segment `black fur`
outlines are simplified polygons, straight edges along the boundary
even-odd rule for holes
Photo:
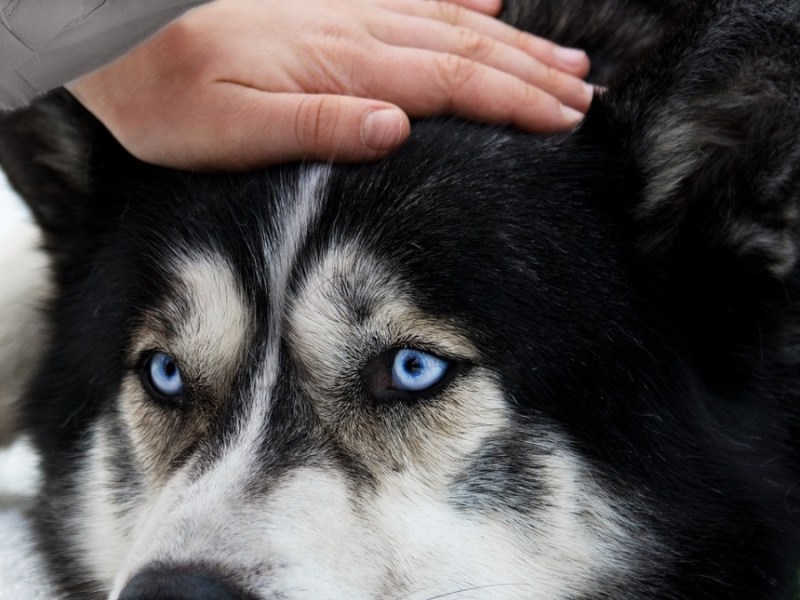
[[[575,600],[797,599],[800,564],[800,315],[798,311],[798,223],[800,207],[800,4],[792,0],[710,0],[699,2],[506,0],[505,18],[562,42],[590,49],[597,80],[609,85],[577,132],[547,138],[444,119],[417,123],[407,146],[379,164],[335,167],[321,217],[304,251],[308,256],[331,239],[358,239],[397,268],[429,313],[464,324],[481,350],[485,366],[501,374],[522,431],[541,422],[558,423],[601,480],[629,500],[633,516],[669,544],[643,580],[598,584],[598,592]],[[125,368],[121,348],[142,307],[154,302],[164,284],[154,264],[163,243],[207,244],[228,254],[249,281],[250,250],[269,226],[277,182],[294,178],[298,165],[232,176],[179,173],[140,164],[122,151],[73,100],[59,93],[0,121],[0,160],[44,228],[59,290],[50,312],[54,336],[24,405],[27,425],[44,457],[45,489],[38,516],[55,575],[76,598],[87,598],[91,586],[61,543],[60,514],[69,504],[63,481],[88,425],[106,410]],[[471,493],[515,511],[537,498],[537,474],[515,458],[515,432],[473,459],[486,484],[464,483]],[[498,480],[511,489],[497,499]]]

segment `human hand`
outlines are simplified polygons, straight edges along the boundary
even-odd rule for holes
[[[216,0],[185,15],[125,56],[69,85],[70,92],[103,122],[127,150],[140,159],[170,167],[206,170],[248,168],[297,159],[352,161],[380,158],[402,143],[410,132],[409,118],[451,113],[487,123],[509,123],[529,131],[548,132],[567,129],[576,124],[591,102],[592,88],[580,79],[588,73],[589,61],[582,51],[565,49],[514,29],[488,15],[499,10],[500,0],[454,0],[450,3],[427,0]]]

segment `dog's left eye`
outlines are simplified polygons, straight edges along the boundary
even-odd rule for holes
[[[161,399],[177,399],[185,393],[185,387],[182,375],[176,360],[171,356],[162,352],[154,352],[148,356],[143,365],[141,376],[146,388],[153,395]]]
[[[438,392],[458,369],[450,361],[425,351],[412,348],[401,348],[388,351],[375,357],[367,363],[362,374],[365,390],[371,397],[381,402],[404,401],[411,401],[427,397]]]
[[[392,368],[392,384],[395,389],[403,391],[417,392],[427,390],[441,381],[447,373],[449,366],[449,362],[432,354],[414,349],[403,348],[397,351],[394,357]]]

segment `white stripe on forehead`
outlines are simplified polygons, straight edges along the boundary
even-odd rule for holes
[[[266,282],[269,304],[267,331],[258,336],[266,341],[261,360],[261,372],[257,374],[252,383],[250,413],[243,423],[237,444],[239,451],[247,454],[251,445],[259,443],[270,405],[271,393],[278,376],[279,353],[283,322],[287,299],[288,287],[297,258],[305,243],[310,229],[316,221],[322,208],[323,191],[330,174],[330,167],[326,165],[312,165],[302,169],[292,189],[279,190],[280,197],[274,208],[275,212],[271,217],[271,228],[265,236],[263,250],[269,276]]]
[[[139,531],[155,532],[174,509],[176,500],[181,497],[183,503],[192,506],[194,501],[207,509],[207,502],[221,501],[218,511],[223,515],[230,509],[224,504],[225,498],[236,497],[236,491],[247,485],[253,474],[260,472],[254,466],[267,422],[273,388],[277,379],[282,323],[288,287],[296,260],[305,243],[310,228],[318,217],[321,207],[321,192],[330,172],[330,167],[318,165],[304,169],[290,190],[285,187],[270,219],[271,229],[264,234],[263,250],[267,271],[263,284],[269,296],[269,309],[267,331],[253,332],[252,339],[264,340],[260,358],[261,371],[254,376],[249,393],[244,393],[247,412],[239,422],[239,429],[228,442],[217,464],[196,483],[189,480],[190,465],[174,474],[167,488],[154,498],[138,524]],[[100,577],[115,581],[111,598],[116,597],[132,574],[145,567],[152,558],[147,551],[155,535],[144,534],[139,536],[116,576],[103,572]],[[182,269],[187,285],[218,280],[207,268]],[[213,309],[211,313],[219,313],[224,303],[215,295],[204,300]],[[196,260],[191,263],[193,267],[209,267],[213,263]],[[173,547],[167,555],[176,557],[180,550]],[[184,487],[183,496],[171,493]],[[230,268],[225,268],[224,272],[230,275]],[[121,557],[115,557],[117,563],[122,562]]]
[[[323,190],[330,174],[330,167],[326,165],[313,165],[302,170],[292,191],[280,191],[280,198],[275,207],[275,214],[271,215],[271,228],[264,244],[264,256],[269,269],[270,321],[270,330],[279,332],[287,289],[298,253],[305,243],[309,230],[318,217],[322,207]]]

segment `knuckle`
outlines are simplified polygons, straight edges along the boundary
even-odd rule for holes
[[[435,18],[438,20],[455,25],[462,23],[464,11],[461,7],[451,2],[440,0],[436,0],[435,5]]]
[[[191,20],[185,19],[178,19],[165,26],[158,35],[166,43],[178,49],[182,49],[192,41],[193,37],[194,28]]]
[[[491,40],[478,32],[472,29],[464,27],[458,27],[456,31],[458,36],[458,45],[463,55],[472,57],[478,59],[483,59],[490,55],[493,49],[494,45]]]
[[[544,70],[544,87],[549,90],[554,90],[559,88],[563,82],[564,76],[562,72],[553,67],[545,65]]]
[[[447,91],[452,92],[456,92],[462,89],[472,81],[476,77],[478,70],[478,64],[459,56],[451,54],[443,54],[437,60],[437,69],[439,77]]]
[[[339,105],[333,98],[310,96],[301,100],[296,116],[295,127],[295,136],[299,147],[311,147],[320,145],[329,146],[334,143],[339,119]]]

